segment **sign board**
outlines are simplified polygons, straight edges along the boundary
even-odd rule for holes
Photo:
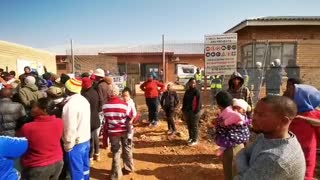
[[[45,74],[44,73],[44,68],[43,64],[36,62],[38,61],[31,60],[21,59],[17,59],[17,66],[18,74],[23,74],[24,72],[24,67],[29,66],[33,72],[37,71],[39,75]]]
[[[114,85],[115,83],[119,88],[119,89],[121,92],[124,88],[124,76],[112,76],[113,78]]]
[[[235,33],[228,33],[230,34],[214,35],[206,35],[204,44],[205,46],[205,74],[210,76],[215,75],[230,75],[234,72],[236,71],[237,53],[237,34]]]

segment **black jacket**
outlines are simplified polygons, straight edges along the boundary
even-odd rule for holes
[[[92,87],[87,90],[84,90],[82,93],[82,94],[88,101],[90,105],[91,115],[91,131],[92,131],[99,128],[100,127],[99,110],[99,96],[97,92],[94,88],[93,89]]]
[[[191,111],[196,114],[197,113],[201,110],[202,106],[202,98],[200,96],[200,91],[196,88],[188,88],[185,93],[183,98],[183,102],[182,111],[185,112],[189,112]]]
[[[174,91],[165,91],[162,95],[160,101],[161,106],[165,111],[170,110],[174,110],[177,106],[179,103],[179,99],[176,92]]]

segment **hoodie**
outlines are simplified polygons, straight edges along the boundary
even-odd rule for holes
[[[320,105],[320,91],[314,87],[309,85],[299,84],[295,84],[295,91],[294,100],[297,105],[298,109],[298,112],[306,112],[314,110]]]
[[[290,125],[290,130],[296,135],[299,142],[304,152],[305,157],[306,161],[306,172],[305,179],[309,180],[314,178],[314,174],[316,167],[317,148],[317,144],[319,137],[320,128],[313,126],[304,120],[299,118],[295,118]],[[298,114],[307,118],[320,119],[320,111],[316,109],[320,104],[320,92],[314,87],[309,85],[299,84],[295,84],[295,90],[294,101],[297,105],[298,109]]]
[[[32,101],[37,102],[38,100],[39,99],[44,97],[43,92],[42,94],[39,90],[38,92],[38,87],[34,84],[26,84],[21,90],[20,88],[19,95],[20,99],[22,104],[26,107],[31,108],[31,103]]]
[[[19,175],[18,171],[14,168],[14,159],[18,158],[24,154],[27,150],[28,146],[28,142],[26,138],[20,138],[5,136],[0,136],[0,180],[15,180],[19,179]]]
[[[242,77],[240,73],[236,72],[232,74],[228,82],[228,85],[229,87],[227,91],[231,94],[233,98],[240,99],[244,99],[252,108],[252,97],[250,92],[248,88],[244,86],[243,87],[244,82],[244,78]],[[237,90],[234,88],[233,81],[235,78],[239,78],[240,80],[240,85],[241,87]]]

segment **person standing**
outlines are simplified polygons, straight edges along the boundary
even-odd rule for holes
[[[87,99],[90,104],[91,116],[91,137],[90,160],[92,164],[93,160],[100,161],[99,144],[99,131],[98,131],[100,126],[99,111],[99,96],[97,92],[92,86],[92,82],[90,78],[86,77],[82,78],[82,95]]]
[[[148,80],[141,84],[140,87],[141,90],[144,91],[145,96],[146,100],[146,103],[148,107],[149,118],[150,126],[157,126],[158,124],[158,101],[160,93],[164,91],[165,87],[164,84],[158,81],[153,79],[153,75],[149,73]],[[160,91],[159,89],[160,87]]]
[[[239,99],[243,99],[252,107],[253,103],[252,102],[252,96],[249,89],[245,86],[244,85],[244,79],[241,75],[240,73],[236,72],[232,74],[228,83],[229,87],[227,91],[231,94],[233,98]]]
[[[25,78],[29,76],[33,76],[32,71],[31,73],[31,68],[29,66],[25,66],[24,69],[24,74],[21,74],[19,77],[19,79],[23,88],[24,84],[25,86]]]
[[[200,91],[201,92],[202,83],[202,79],[203,77],[201,73],[200,68],[198,68],[197,67],[196,72],[194,76],[195,81],[196,79],[196,83],[197,87]]]
[[[41,93],[38,89],[38,88],[35,83],[36,83],[36,81],[35,77],[31,76],[26,76],[28,77],[24,78],[25,86],[19,90],[19,95],[21,102],[24,106],[25,107],[27,112],[28,112],[32,109],[31,108],[32,103],[36,103],[40,98],[44,97],[43,93]]]
[[[282,72],[281,63],[280,59],[275,59],[270,65],[270,67],[265,76],[266,90],[266,94],[269,95],[280,95],[282,80]]]
[[[27,151],[28,147],[28,141],[25,137],[20,138],[7,136],[2,136],[1,134],[0,139],[0,179],[5,180],[17,180],[21,178],[19,171],[14,167],[14,161],[20,157]]]
[[[188,127],[189,137],[188,141],[188,145],[191,146],[197,145],[198,141],[198,130],[200,115],[200,111],[202,107],[202,104],[200,94],[200,90],[196,88],[196,81],[194,78],[190,78],[188,82],[188,88],[185,93],[183,99],[182,110],[184,119],[186,122]]]
[[[90,105],[86,98],[81,95],[82,81],[72,78],[65,83],[66,90],[66,94],[69,96],[67,102],[63,107],[62,118],[64,121],[64,130],[63,137],[64,149],[67,153],[67,157],[70,169],[71,176],[72,180],[78,180],[80,179],[89,180],[90,164],[89,158],[90,144],[91,133],[90,129],[91,125],[90,121],[91,117],[90,109]]]
[[[121,178],[123,174],[130,174],[133,170],[133,163],[132,144],[129,140],[127,134],[127,129],[126,122],[128,118],[132,123],[132,118],[130,110],[127,103],[121,100],[119,96],[119,88],[115,84],[111,84],[110,88],[108,88],[108,102],[102,106],[105,118],[105,125],[104,129],[110,140],[111,145],[112,157],[112,161],[111,180],[117,180]],[[124,162],[124,166],[123,170],[121,169],[120,160],[122,156]]]
[[[221,75],[213,75],[215,76],[211,76],[211,83],[210,88],[211,86],[212,99],[214,105],[216,101],[215,102],[215,97],[219,91],[220,92],[222,90],[223,76]]]
[[[104,79],[105,77],[105,73],[103,69],[98,68],[98,69],[95,70],[93,74],[94,75],[96,79],[95,79],[97,83],[96,86],[97,91],[99,96],[99,110],[101,113],[101,108],[107,101],[108,96],[107,95],[107,91],[108,85],[105,81]]]
[[[25,137],[28,139],[29,145],[27,153],[23,156],[22,160],[22,164],[24,168],[23,173],[23,177],[27,179],[38,180],[50,179],[51,180],[57,180],[61,172],[63,165],[63,153],[60,141],[62,137],[63,131],[63,123],[62,119],[56,118],[55,115],[50,115],[55,106],[54,102],[47,98],[41,98],[37,103],[33,105],[32,111],[32,115],[34,118],[33,122],[28,123],[24,125],[19,133],[19,136]]]
[[[260,91],[263,80],[263,76],[262,63],[260,62],[256,62],[256,66],[253,70],[251,75],[250,82],[251,89],[253,92],[253,103],[256,103],[259,99]]]
[[[172,88],[172,84],[168,84],[167,86],[167,90],[165,91],[161,97],[160,103],[162,108],[165,112],[168,125],[168,135],[176,134],[176,129],[174,121],[175,110],[179,103],[179,99],[177,93]]]
[[[306,169],[305,180],[311,180],[315,178],[315,172],[317,165],[317,150],[320,134],[320,129],[319,125],[315,125],[305,119],[313,119],[320,124],[319,118],[320,120],[320,111],[317,109],[320,105],[320,91],[314,87],[309,85],[301,84],[293,84],[289,86],[286,92],[286,96],[292,99],[297,104],[298,108],[298,115],[293,121],[290,126],[290,130],[295,134],[302,147],[306,161]]]
[[[270,180],[268,179],[283,180],[287,179],[294,180],[303,180],[304,178],[306,167],[305,161],[301,147],[295,135],[289,131],[289,127],[297,113],[297,107],[295,103],[287,97],[279,96],[267,96],[259,101],[254,111],[253,121],[252,121],[254,130],[260,134],[255,141],[237,155],[236,161],[238,173],[234,180],[245,180],[249,179],[260,180]]]
[[[0,115],[1,113],[0,122],[0,135],[9,136],[10,136],[14,137],[16,133],[16,125],[18,120],[23,117],[27,115],[24,108],[22,104],[16,102],[12,102],[11,97],[12,97],[12,93],[11,89],[6,89],[6,88],[0,90]]]

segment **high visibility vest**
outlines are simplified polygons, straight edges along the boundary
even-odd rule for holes
[[[202,79],[202,74],[200,73],[201,74],[196,73],[195,76],[196,81],[201,81]]]
[[[222,81],[221,76],[213,76],[213,79],[211,81],[211,89],[217,88],[218,89],[222,89]]]

